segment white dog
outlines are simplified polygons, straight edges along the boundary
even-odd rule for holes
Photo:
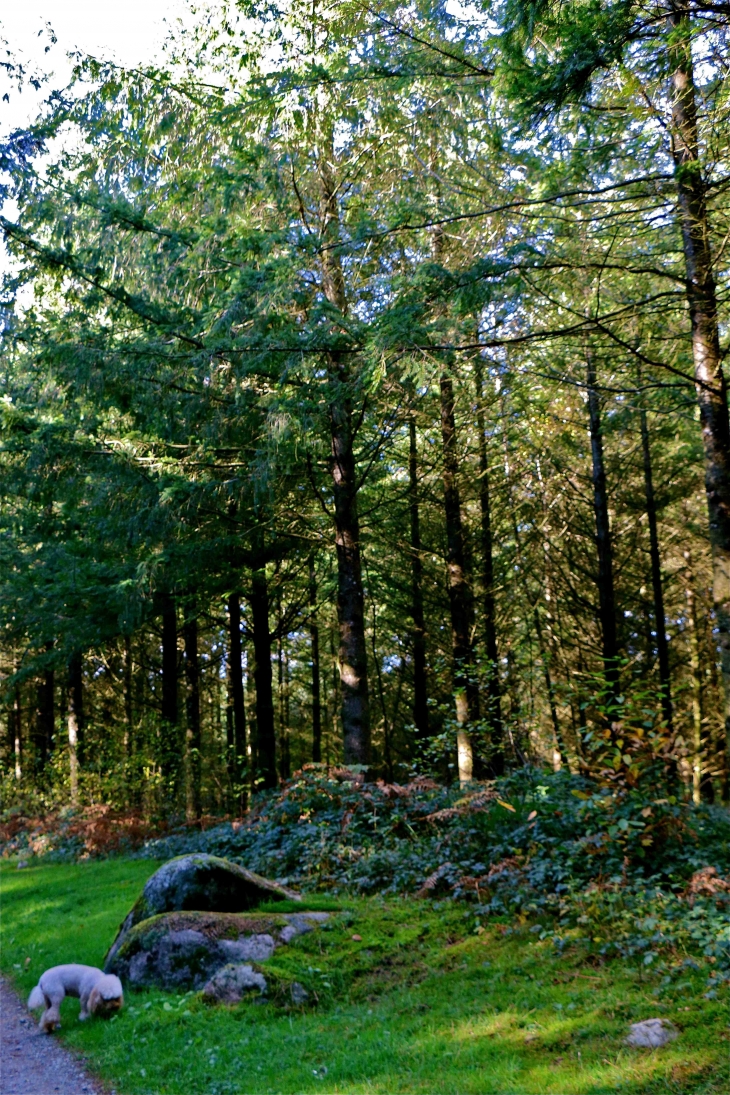
[[[43,973],[36,987],[32,990],[28,1002],[29,1009],[45,1008],[39,1024],[41,1030],[50,1033],[56,1026],[60,1026],[60,1005],[65,996],[79,997],[81,1004],[79,1019],[84,1020],[90,1015],[107,1015],[120,1010],[123,1005],[123,988],[118,976],[105,974],[99,968],[78,964],[66,964],[51,968]]]

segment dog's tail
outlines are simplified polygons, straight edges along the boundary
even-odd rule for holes
[[[39,985],[36,985],[32,991],[28,1000],[28,1004],[27,1005],[30,1010],[41,1007],[45,1007],[45,997]]]

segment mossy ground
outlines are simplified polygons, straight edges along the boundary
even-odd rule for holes
[[[459,905],[373,898],[343,901],[327,926],[297,939],[265,965],[273,980],[299,980],[310,991],[313,1007],[287,1010],[270,1003],[211,1009],[195,993],[182,996],[155,991],[128,994],[125,1010],[113,1020],[78,1023],[78,1002],[65,1002],[60,1039],[87,1058],[89,1066],[122,1095],[230,1095],[265,1092],[495,1093],[590,1095],[607,1092],[724,1095],[730,1090],[730,1049],[727,1000],[703,998],[707,970],[692,970],[656,995],[660,979],[636,962],[614,960],[602,966],[578,947],[560,955],[533,934],[494,923],[479,933]],[[100,964],[118,926],[157,864],[147,861],[114,860],[2,870],[2,969],[25,995],[46,966],[69,960]],[[660,1051],[631,1050],[622,1045],[629,1023],[658,1014],[672,1019],[681,1031],[678,1041]]]

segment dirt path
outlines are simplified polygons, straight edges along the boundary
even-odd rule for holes
[[[0,979],[0,1095],[104,1095],[102,1087],[87,1073],[73,1055],[60,1044],[54,1036],[45,1035],[38,1030],[36,1021],[5,982]]]

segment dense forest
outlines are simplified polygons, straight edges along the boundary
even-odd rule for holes
[[[392,783],[419,772],[449,782],[490,779],[532,761],[632,787],[649,771],[695,802],[729,798],[730,750],[730,427],[724,366],[730,249],[729,7],[713,0],[552,4],[522,0],[491,3],[221,2],[199,7],[195,28],[172,33],[158,68],[133,71],[80,55],[70,87],[51,88],[35,125],[1,138],[2,231],[8,255],[2,301],[0,576],[3,791],[7,802],[112,803],[154,815],[241,813],[254,790],[272,788],[305,764],[360,766]],[[10,95],[37,77],[8,53]]]

